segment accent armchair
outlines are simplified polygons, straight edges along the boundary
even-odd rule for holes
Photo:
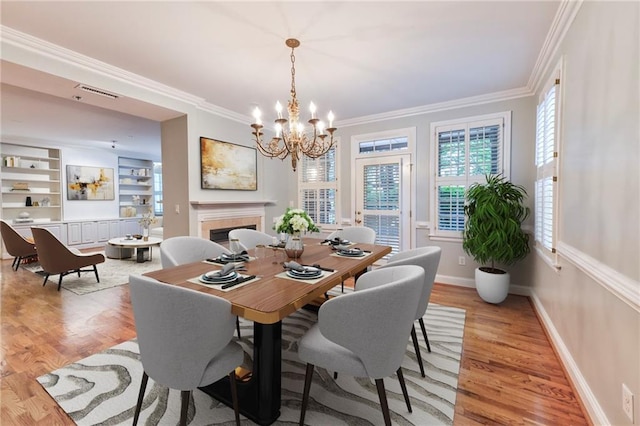
[[[14,256],[14,259],[12,264],[12,268],[17,271],[22,260],[25,259],[29,259],[37,257],[37,252],[34,243],[29,241],[16,231],[13,227],[3,220],[0,220],[0,231],[4,242],[5,248],[9,255]]]
[[[83,254],[76,249],[67,247],[52,233],[47,229],[43,228],[31,227],[32,232],[38,252],[39,261],[45,274],[43,286],[47,283],[49,276],[59,274],[58,291],[60,291],[62,280],[65,275],[77,272],[79,277],[81,272],[94,272],[97,282],[100,282],[97,267],[96,265],[105,261],[105,256],[100,253]],[[90,269],[81,269],[86,267],[93,267]]]

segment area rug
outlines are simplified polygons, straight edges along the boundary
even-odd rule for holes
[[[419,337],[427,378],[421,378],[412,345],[408,336],[407,355],[402,365],[414,413],[407,411],[396,376],[384,379],[393,423],[399,425],[452,425],[466,311],[431,303],[424,318],[432,350],[429,354],[424,341]],[[131,425],[142,374],[137,343],[133,339],[40,377],[38,381],[68,415],[79,425]],[[351,377],[342,373],[335,381],[331,372],[317,368],[314,376],[305,425],[357,425],[382,424],[383,420],[375,385],[372,380]],[[282,396],[281,415],[275,425],[298,424],[301,398],[306,365],[297,358],[297,341],[317,319],[316,314],[301,310],[283,320],[282,343]],[[180,393],[157,385],[150,378],[139,425],[176,425],[179,419]],[[233,410],[200,391],[194,391],[189,413],[189,425],[221,425],[233,423]],[[242,338],[239,342],[246,352],[245,359],[249,364],[252,351],[252,323],[241,319]],[[242,424],[254,424],[242,415]]]
[[[96,282],[94,271],[81,273],[79,278],[77,274],[70,274],[65,276],[62,281],[62,288],[70,291],[78,295],[82,295],[118,286],[128,283],[129,274],[141,274],[156,270],[161,269],[160,254],[160,250],[156,248],[152,261],[137,263],[135,257],[127,259],[114,259],[106,258],[105,262],[97,265],[100,282]],[[28,264],[22,265],[23,268],[30,271],[41,275],[42,267],[37,263]],[[53,286],[57,287],[59,275],[51,275],[46,286]]]

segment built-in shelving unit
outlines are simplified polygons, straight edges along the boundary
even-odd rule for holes
[[[153,161],[147,160],[120,157],[118,168],[119,192],[119,200],[120,218],[133,217],[140,216],[153,208]]]
[[[6,143],[1,143],[0,152],[2,159],[0,182],[1,186],[0,197],[3,219],[15,224],[33,224],[53,222],[62,220],[60,168],[61,162],[59,149],[25,146]]]

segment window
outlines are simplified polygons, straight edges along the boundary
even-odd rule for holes
[[[510,112],[436,123],[432,123],[432,174],[434,187],[431,193],[432,216],[432,226],[431,237],[462,238],[465,220],[464,214],[465,192],[470,185],[476,182],[484,182],[486,174],[502,174],[509,179],[510,121]]]
[[[536,128],[535,159],[536,171],[535,194],[535,243],[538,250],[551,264],[556,264],[555,246],[556,242],[557,192],[558,158],[558,142],[560,71],[559,66],[550,81],[546,84],[542,93],[537,107]]]
[[[154,215],[159,216],[163,216],[163,204],[162,181],[162,163],[154,163],[153,170],[153,201]]]
[[[310,216],[319,227],[326,225],[333,225],[337,224],[337,154],[335,146],[323,155],[315,159],[303,155],[301,162],[301,171],[299,174],[299,185],[300,191],[299,204]]]

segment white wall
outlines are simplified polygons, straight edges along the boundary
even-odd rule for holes
[[[640,423],[640,126],[639,56],[640,48],[640,2],[584,2],[562,44],[553,63],[563,57],[565,70],[561,85],[564,91],[559,184],[559,246],[561,270],[556,272],[536,256],[533,280],[534,299],[589,410],[595,424],[632,425],[622,410],[622,382],[635,394],[636,425]],[[616,289],[627,290],[618,294]]]
[[[340,150],[340,201],[342,208],[341,217],[354,219],[350,208],[354,190],[350,185],[351,150],[349,145],[352,136],[395,129],[416,127],[416,156],[414,160],[414,170],[416,174],[416,206],[414,206],[415,222],[430,222],[430,207],[429,190],[431,183],[430,171],[431,151],[430,124],[434,122],[507,111],[512,111],[511,180],[527,189],[529,197],[526,201],[527,205],[533,207],[533,185],[535,170],[533,162],[536,106],[533,96],[529,96],[510,100],[490,103],[469,107],[434,112],[362,125],[338,128],[341,137]],[[438,271],[438,281],[473,286],[474,270],[478,265],[462,251],[461,242],[443,242],[429,239],[429,229],[415,229],[411,231],[415,237],[415,246],[437,245],[443,249]],[[529,270],[530,260],[528,259],[512,267],[512,284],[527,286],[531,284]],[[458,256],[467,256],[466,266],[458,265]],[[532,225],[533,217],[528,220],[528,225]]]

